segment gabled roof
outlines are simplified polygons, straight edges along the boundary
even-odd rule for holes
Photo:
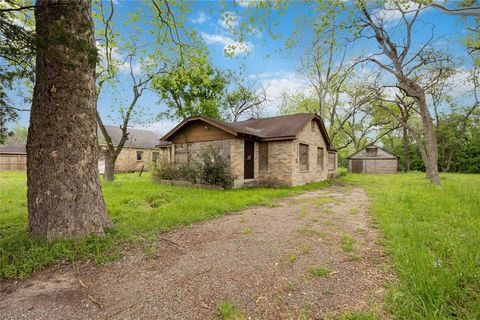
[[[26,155],[26,144],[7,144],[9,145],[0,146],[0,154],[4,154],[21,155]]]
[[[368,144],[368,145],[346,158],[349,159],[398,159],[398,157],[389,152],[382,148],[374,144]],[[384,151],[381,153],[374,157],[369,157],[363,154],[366,149],[371,147],[378,148],[378,149]]]
[[[128,128],[127,130],[128,134],[129,132],[128,139],[123,147],[144,148],[154,148],[158,143],[158,136],[151,131],[138,129]],[[105,125],[106,130],[111,138],[114,145],[118,145],[122,135],[122,131],[120,127],[111,125]],[[104,143],[102,131],[98,128],[98,133],[100,144]]]
[[[235,136],[239,136],[252,138],[263,141],[282,140],[291,140],[296,138],[301,131],[311,120],[316,120],[329,150],[333,150],[329,137],[321,117],[315,114],[305,113],[298,114],[286,115],[267,118],[257,119],[235,122],[226,122],[208,117],[204,116],[198,116],[190,117],[184,120],[164,136],[161,139],[162,142],[168,141],[182,128],[186,125],[195,121],[203,121],[222,130]]]

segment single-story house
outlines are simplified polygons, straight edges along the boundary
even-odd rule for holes
[[[348,168],[349,172],[356,173],[380,174],[387,173],[397,173],[397,167],[398,157],[377,146],[373,144],[367,146],[348,157]]]
[[[169,156],[168,150],[161,148],[157,148],[159,137],[152,132],[153,131],[128,128],[127,131],[129,133],[128,138],[117,159],[115,165],[115,172],[133,172],[143,170],[148,171],[157,161],[161,161],[164,159],[168,161],[165,157]],[[100,129],[98,129],[99,144],[100,148],[99,155],[99,172],[103,174],[105,166],[105,155],[106,145],[105,140]],[[119,126],[105,125],[107,131],[112,140],[113,146],[117,146],[121,138],[122,134],[121,128]]]
[[[0,171],[13,170],[26,170],[27,157],[26,150],[26,144],[10,144],[8,145],[0,146]]]
[[[266,183],[270,185],[283,185],[294,186],[327,179],[327,177],[335,175],[337,171],[337,153],[330,141],[325,126],[321,117],[315,114],[302,113],[298,114],[234,122],[226,122],[203,116],[196,116],[185,119],[162,138],[160,143],[171,143],[171,152],[170,159],[175,165],[183,163],[195,158],[196,154],[207,145],[214,145],[220,148],[228,163],[230,173],[234,179],[234,187],[251,186]]]
[[[132,172],[142,170],[148,171],[157,161],[170,161],[169,158],[170,153],[169,144],[164,144],[164,148],[156,148],[159,137],[152,132],[147,130],[132,129],[128,128],[129,136],[124,146],[117,159],[115,169],[116,172]],[[0,146],[0,171],[11,170],[26,170],[27,165],[26,148],[26,144],[8,144],[10,145]],[[99,140],[99,157],[98,164],[100,173],[104,173],[105,163],[105,153],[106,145],[102,133],[98,130]],[[119,143],[121,136],[121,129],[116,126],[107,125],[106,128],[115,146]]]

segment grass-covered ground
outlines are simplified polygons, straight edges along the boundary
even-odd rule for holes
[[[115,183],[103,183],[103,191],[108,211],[115,224],[115,228],[104,237],[93,236],[75,241],[58,241],[51,243],[34,239],[28,235],[27,226],[26,175],[22,172],[0,172],[0,279],[25,278],[35,271],[52,264],[83,259],[93,259],[99,264],[120,258],[124,250],[142,250],[147,251],[154,248],[155,240],[160,233],[174,228],[213,218],[228,212],[240,210],[252,205],[271,205],[275,199],[295,194],[305,190],[312,190],[327,186],[330,182],[325,181],[300,187],[272,189],[262,188],[231,190],[208,190],[158,184],[153,184],[150,177],[147,173],[140,177],[136,174],[117,174]]]
[[[392,282],[386,304],[397,319],[480,319],[480,175],[444,174],[439,187],[430,185],[422,173],[392,175],[371,175],[349,174],[340,179],[345,183],[359,185],[365,188],[372,201],[371,214],[385,237],[384,244],[390,254],[394,272],[398,273],[398,281]],[[320,188],[329,184],[325,182],[295,188],[269,189],[260,188],[224,191],[195,189],[153,184],[147,174],[140,178],[135,174],[119,174],[114,184],[104,184],[103,190],[109,212],[117,227],[103,238],[93,237],[76,241],[60,241],[49,243],[29,238],[27,231],[26,185],[24,173],[0,172],[0,278],[22,278],[47,265],[81,259],[93,259],[99,263],[116,259],[128,250],[148,251],[155,243],[156,237],[163,231],[211,218],[256,204],[271,205],[275,199],[307,190]]]
[[[342,180],[364,186],[372,200],[371,214],[386,237],[385,246],[391,255],[394,268],[399,277],[399,282],[392,285],[387,303],[395,317],[403,319],[480,319],[480,175],[452,174],[442,175],[441,186],[436,187],[429,184],[422,173],[390,175],[348,175]]]

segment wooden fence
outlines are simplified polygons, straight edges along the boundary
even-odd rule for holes
[[[0,155],[0,171],[15,170],[26,170],[27,165],[26,164],[26,155]]]

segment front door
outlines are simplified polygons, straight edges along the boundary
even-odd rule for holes
[[[254,177],[254,142],[245,140],[244,147],[244,179],[253,179]]]
[[[362,173],[363,171],[363,160],[353,159],[352,160],[352,173]]]

